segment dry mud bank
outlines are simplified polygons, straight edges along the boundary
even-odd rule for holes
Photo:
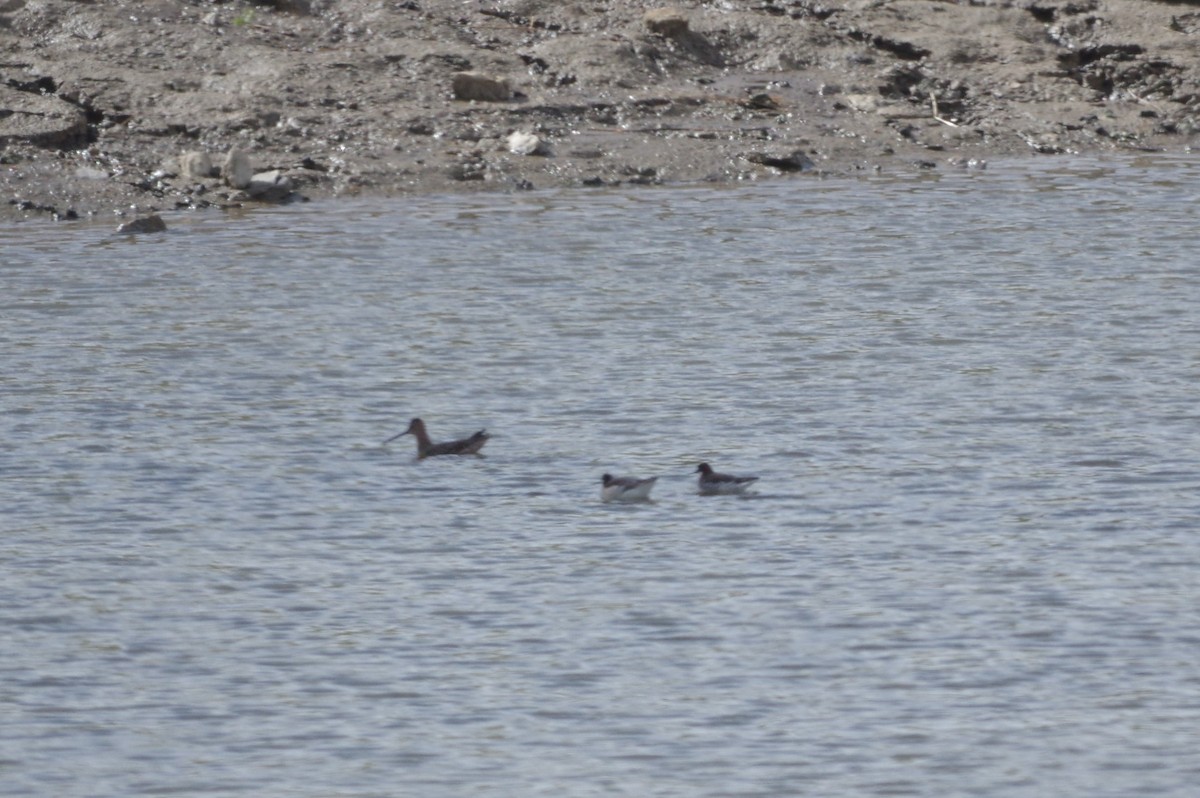
[[[1141,150],[1186,151],[1200,143],[1200,4],[1151,0],[728,0],[663,4],[625,0],[280,0],[260,3],[195,0],[0,0],[0,207],[7,218],[65,219],[327,196],[745,180],[796,173],[943,168],[997,156]],[[229,151],[243,152],[223,170]]]

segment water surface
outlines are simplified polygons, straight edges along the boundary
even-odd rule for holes
[[[3,534],[0,538],[0,795],[543,796],[1189,796],[1200,779],[1200,426],[1197,421],[1200,159],[999,163],[982,172],[627,192],[551,192],[294,206],[244,216],[174,216],[169,234],[124,239],[92,226],[0,230]],[[490,429],[486,457],[415,460],[411,438],[380,445],[419,414],[439,439]],[[749,498],[696,496],[693,470],[698,462],[762,477]],[[602,472],[661,477],[649,505],[601,505]]]

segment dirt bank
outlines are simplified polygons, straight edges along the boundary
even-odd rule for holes
[[[762,179],[792,173],[941,168],[1002,155],[1147,150],[1184,151],[1200,144],[1200,4],[1149,0],[769,0],[658,3],[629,0],[380,0],[241,2],[189,0],[0,0],[0,207],[7,218],[65,219],[326,196]],[[216,175],[231,148],[246,152],[250,162],[230,165],[238,188]],[[269,173],[247,186],[248,170]]]

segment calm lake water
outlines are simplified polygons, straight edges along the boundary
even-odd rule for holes
[[[1029,161],[980,171],[826,181],[808,177],[740,188],[557,192],[300,205],[241,216],[169,216],[169,234],[123,239],[98,226],[28,225],[0,231],[1,442],[0,447],[0,794],[7,796],[597,797],[602,796],[1164,796],[1192,798],[1200,769],[1200,158]],[[412,437],[380,445],[419,414],[437,440],[489,429],[486,457],[415,460]],[[747,498],[697,496],[694,469],[700,461],[762,478]],[[601,504],[599,477],[603,472],[660,477],[651,504]]]

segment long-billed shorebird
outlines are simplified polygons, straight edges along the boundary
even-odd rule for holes
[[[408,434],[413,434],[417,442],[417,455],[420,460],[427,457],[443,455],[462,455],[477,454],[490,437],[485,430],[480,430],[467,438],[456,440],[435,443],[430,439],[423,421],[419,418],[413,418],[407,429],[384,442],[386,444]]]

